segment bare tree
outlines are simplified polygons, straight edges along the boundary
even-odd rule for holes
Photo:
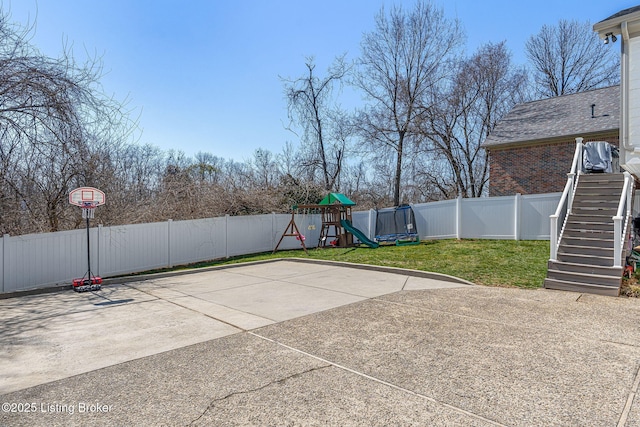
[[[323,186],[328,191],[333,190],[342,169],[344,159],[345,143],[344,139],[336,139],[332,137],[336,108],[332,104],[332,94],[335,84],[340,84],[349,69],[345,61],[345,54],[335,59],[334,63],[329,68],[325,77],[321,78],[314,74],[315,68],[314,57],[309,57],[306,61],[307,75],[296,80],[284,79],[286,96],[288,101],[289,120],[302,128],[301,141],[306,148],[304,158],[306,166],[321,170]]]
[[[424,178],[441,192],[442,197],[447,198],[460,195],[464,197],[479,197],[484,193],[488,182],[488,160],[486,151],[481,148],[481,144],[493,129],[497,123],[517,102],[521,102],[524,98],[527,85],[527,76],[525,70],[512,66],[510,54],[504,42],[497,44],[488,44],[481,47],[473,56],[460,62],[451,84],[438,94],[439,103],[433,103],[425,111],[421,129],[428,143],[424,146],[432,162],[444,162],[449,172],[445,173],[441,166],[420,168]]]
[[[29,43],[31,31],[9,22],[9,16],[0,10],[0,136],[0,152],[2,203],[7,209],[0,218],[0,229],[4,232],[54,231],[67,228],[73,220],[67,201],[68,192],[83,178],[92,178],[91,168],[96,166],[94,155],[100,150],[92,150],[107,140],[115,146],[129,134],[127,115],[123,105],[102,94],[99,85],[101,66],[99,59],[91,59],[81,64],[76,62],[71,51],[66,48],[57,59],[43,55]],[[11,219],[4,213],[13,213],[19,217]]]
[[[107,194],[108,202],[99,210],[99,219],[103,225],[116,225],[156,221],[158,218],[155,211],[157,198],[160,193],[163,175],[165,171],[165,154],[158,148],[148,144],[140,145],[130,143],[119,146],[114,146],[107,144],[95,156],[99,166],[93,180],[88,178],[83,179],[77,185],[90,185],[102,189]]]
[[[390,149],[395,155],[395,169],[393,181],[393,204],[398,205],[400,200],[403,160],[407,144],[414,144],[418,141],[417,122],[428,100],[434,99],[430,95],[447,75],[449,63],[463,39],[458,22],[446,19],[442,11],[427,1],[419,1],[413,10],[406,12],[399,6],[393,7],[388,16],[382,8],[375,20],[375,30],[364,35],[361,45],[362,50],[354,80],[355,85],[364,91],[369,103],[358,117],[360,130],[363,138],[377,155],[380,149]]]
[[[619,83],[619,54],[608,46],[604,45],[592,28],[589,22],[582,23],[575,21],[560,20],[556,26],[544,25],[538,34],[530,37],[526,44],[526,53],[532,67],[535,81],[537,94],[542,97],[549,97],[585,91]]]
[[[276,182],[279,178],[280,175],[279,168],[276,162],[275,156],[268,150],[260,148],[254,151],[254,156],[252,161],[250,161],[256,181],[256,185],[268,188],[274,187]]]
[[[207,152],[198,152],[195,156],[194,161],[188,168],[198,183],[204,184],[205,183],[219,183],[222,165],[224,164],[224,159]]]

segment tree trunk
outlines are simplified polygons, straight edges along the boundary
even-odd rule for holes
[[[397,150],[397,156],[396,169],[394,181],[394,206],[399,206],[400,202],[400,197],[401,175],[402,167],[403,147],[403,143],[404,135],[401,133],[398,143]]]

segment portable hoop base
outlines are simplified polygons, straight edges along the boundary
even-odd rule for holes
[[[84,278],[78,278],[73,280],[73,290],[76,292],[81,292],[94,291],[101,290],[102,278],[95,276],[90,279]]]

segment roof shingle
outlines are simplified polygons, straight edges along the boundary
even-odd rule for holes
[[[619,130],[620,122],[620,85],[610,87],[545,99],[516,105],[497,125],[482,145],[488,148],[501,145],[533,142],[563,137],[571,137],[602,132]],[[593,118],[592,116],[592,104],[595,104]]]
[[[618,18],[640,11],[640,6],[635,6],[623,10],[599,22],[598,24],[604,23],[604,22]]]

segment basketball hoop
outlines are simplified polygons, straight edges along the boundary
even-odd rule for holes
[[[82,218],[85,219],[94,219],[94,215],[95,209],[97,206],[97,204],[93,202],[83,202],[82,207]]]
[[[74,190],[69,193],[69,203],[83,208],[86,206],[90,208],[102,205],[105,203],[105,195],[102,191],[92,187],[81,187]]]
[[[94,219],[95,207],[105,204],[105,194],[100,190],[90,187],[80,187],[69,193],[69,203],[78,206],[82,208],[82,219]]]
[[[100,290],[102,281],[100,277],[94,276],[91,271],[90,242],[90,219],[94,219],[95,208],[105,203],[105,193],[93,187],[81,187],[74,190],[69,193],[69,203],[78,206],[82,208],[82,218],[86,220],[87,240],[87,258],[88,270],[82,278],[73,280],[73,291],[80,292]]]

